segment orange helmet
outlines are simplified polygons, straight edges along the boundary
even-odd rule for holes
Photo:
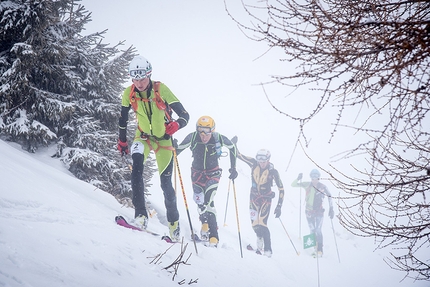
[[[200,133],[208,134],[212,133],[215,129],[215,121],[209,116],[203,116],[199,118],[196,124],[196,130]]]

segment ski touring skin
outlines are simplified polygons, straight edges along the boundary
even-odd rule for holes
[[[161,236],[161,235],[155,232],[145,229],[140,228],[129,223],[127,221],[123,216],[119,215],[115,217],[115,221],[118,225],[134,230],[145,232],[154,236],[158,236],[162,238],[160,239],[163,240],[169,243],[178,243],[174,241],[168,236],[166,235]]]
[[[150,231],[150,230],[140,228],[129,223],[126,220],[123,216],[119,215],[115,217],[115,220],[117,224],[126,228],[133,229],[131,230],[136,230],[148,233],[155,236],[160,236],[158,233]]]

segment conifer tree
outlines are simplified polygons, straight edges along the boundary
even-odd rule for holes
[[[128,63],[136,54],[133,46],[121,51],[122,42],[110,47],[102,42],[105,32],[83,35],[84,26],[90,21],[90,13],[82,6],[71,0],[51,1],[30,0],[26,1],[13,0],[0,2],[0,133],[3,139],[19,143],[29,152],[34,152],[43,145],[57,144],[57,152],[54,156],[60,158],[75,176],[119,197],[128,196],[131,189],[129,181],[130,173],[128,166],[122,161],[116,148],[118,133],[118,122],[123,84],[127,78]],[[154,171],[150,160],[144,176],[146,183],[150,180]]]

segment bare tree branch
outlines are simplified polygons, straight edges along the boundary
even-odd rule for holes
[[[324,170],[330,175],[333,184],[348,195],[339,199],[341,211],[338,219],[344,227],[356,235],[374,237],[380,248],[397,246],[392,259],[385,261],[394,269],[405,271],[407,276],[419,280],[430,280],[430,272],[428,252],[430,245],[430,208],[427,196],[430,186],[430,136],[429,132],[430,86],[430,2],[423,0],[400,1],[384,0],[345,1],[323,0],[270,0],[262,1],[242,0],[243,10],[250,21],[240,21],[229,12],[227,0],[225,0],[226,10],[247,38],[268,44],[268,51],[283,50],[284,58],[279,60],[287,66],[285,75],[272,76],[273,82],[262,84],[266,98],[274,109],[299,124],[300,136],[307,147],[308,141],[303,128],[322,111],[328,109],[337,110],[330,139],[346,128],[366,138],[350,150],[339,153],[342,157],[339,161],[348,162],[353,170],[347,174],[332,164]],[[291,95],[303,96],[295,92],[300,88],[310,89],[313,95],[318,94],[313,106],[305,105],[305,116],[298,116],[297,109],[289,111],[275,106],[263,86],[277,83],[293,91]],[[349,121],[352,114],[357,114],[353,124]]]

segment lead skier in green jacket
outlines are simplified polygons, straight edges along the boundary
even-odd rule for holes
[[[145,204],[143,174],[144,164],[150,152],[154,151],[160,177],[161,187],[164,195],[167,219],[171,238],[176,241],[180,239],[179,216],[175,192],[171,181],[173,166],[173,149],[171,136],[179,129],[187,125],[189,116],[181,103],[165,84],[151,80],[152,66],[144,57],[137,56],[130,62],[129,71],[133,84],[125,89],[122,99],[121,115],[119,121],[119,131],[118,150],[124,155],[129,153],[126,135],[129,111],[132,107],[136,114],[138,124],[131,150],[133,165],[131,180],[133,195],[132,201],[135,207],[135,223],[146,229],[148,216]],[[178,117],[175,121],[171,117],[172,109]]]

